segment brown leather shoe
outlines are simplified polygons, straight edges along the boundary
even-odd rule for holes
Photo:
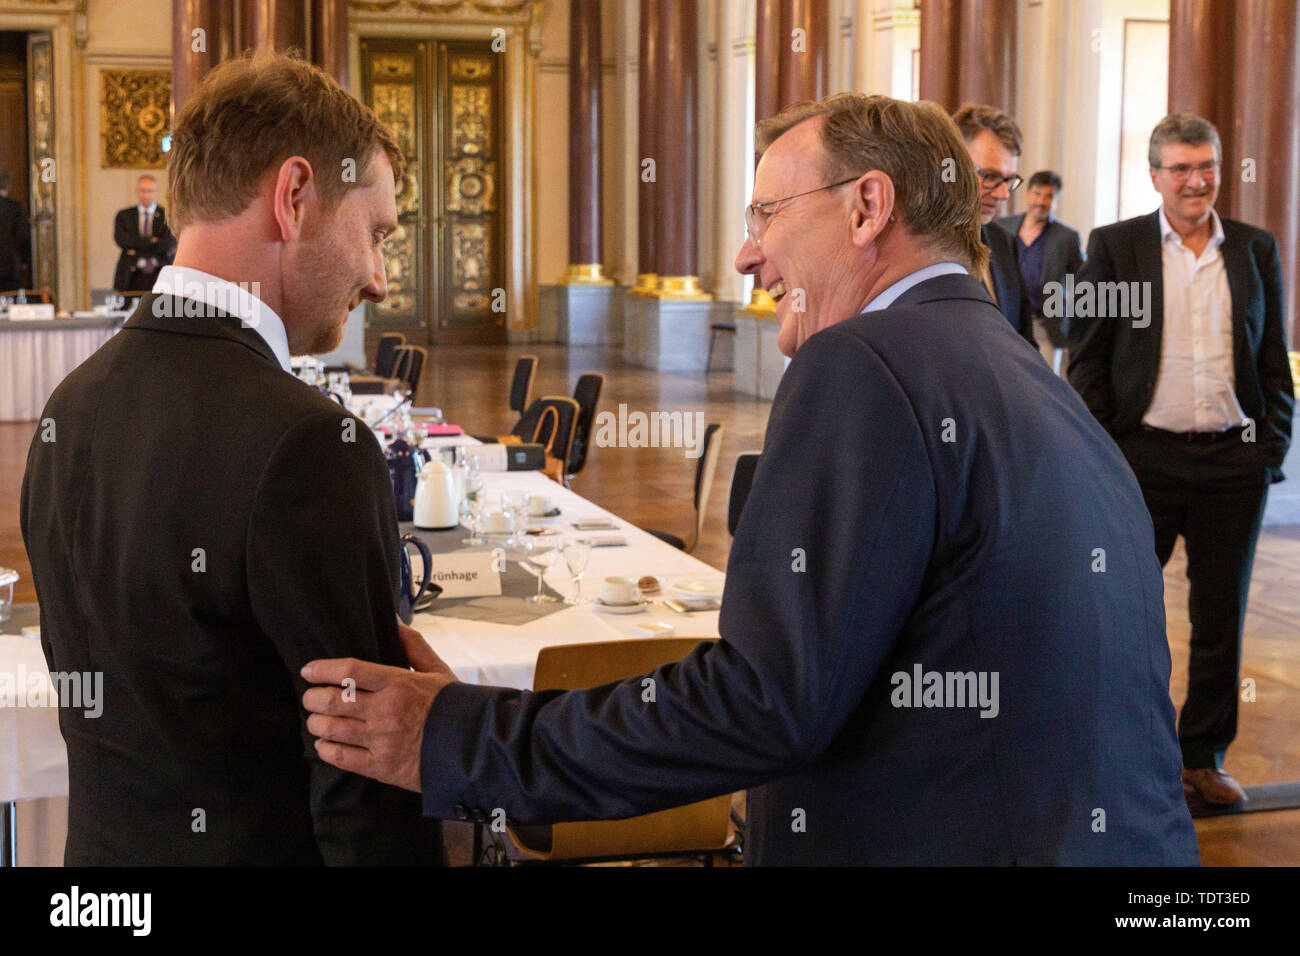
[[[1242,787],[1227,773],[1213,768],[1186,769],[1182,770],[1182,779],[1185,792],[1189,794],[1194,791],[1208,803],[1219,805],[1230,805],[1246,801],[1248,798]]]

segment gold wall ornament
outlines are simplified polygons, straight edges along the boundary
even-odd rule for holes
[[[490,151],[489,126],[491,122],[491,92],[490,87],[479,85],[452,84],[452,153],[477,154]]]
[[[446,211],[478,216],[495,211],[494,196],[495,191],[496,165],[494,161],[486,161],[478,157],[464,157],[447,163]]]
[[[164,168],[166,163],[160,144],[169,124],[171,89],[171,73],[165,70],[115,70],[103,69],[101,75],[100,123],[103,146],[102,168]]]
[[[450,73],[452,78],[458,80],[471,80],[486,79],[491,76],[491,61],[485,58],[460,56],[452,58],[450,64]]]
[[[32,134],[28,149],[33,165],[29,172],[31,221],[34,238],[32,277],[36,288],[57,290],[57,254],[55,172],[55,143],[53,46],[51,36],[34,33],[27,36],[28,98]]]

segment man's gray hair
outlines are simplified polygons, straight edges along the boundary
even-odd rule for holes
[[[1149,165],[1153,168],[1161,168],[1161,147],[1168,143],[1179,143],[1193,146],[1210,143],[1214,146],[1216,162],[1222,162],[1222,149],[1220,136],[1215,126],[1207,120],[1193,113],[1181,112],[1168,115],[1157,124],[1152,133],[1149,146]]]

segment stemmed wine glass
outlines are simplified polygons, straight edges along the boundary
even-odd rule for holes
[[[521,540],[523,534],[530,497],[528,492],[514,489],[507,489],[501,493],[501,505],[503,511],[512,515],[514,535],[510,540],[515,541]]]
[[[520,548],[523,559],[521,563],[525,570],[538,578],[538,592],[524,600],[529,603],[555,603],[558,599],[542,594],[543,579],[547,570],[558,562],[561,556],[557,543],[541,539],[535,539],[522,542]]]
[[[471,474],[466,480],[464,488],[464,505],[468,515],[471,534],[469,538],[463,539],[461,543],[475,546],[484,544],[486,540],[481,534],[481,517],[485,502],[484,485],[482,479],[475,474]]]
[[[565,544],[562,553],[576,590],[575,595],[565,599],[564,603],[568,605],[580,605],[588,602],[581,597],[581,581],[584,576],[591,550],[591,543],[584,539],[574,539]]]

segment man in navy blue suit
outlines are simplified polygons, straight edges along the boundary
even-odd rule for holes
[[[749,787],[745,861],[756,864],[1197,864],[1196,840],[1180,784],[1159,568],[1141,492],[1122,455],[1076,394],[1019,338],[975,277],[989,254],[980,240],[979,183],[953,122],[934,106],[844,93],[764,122],[747,236],[736,262],[776,299],[782,351],[793,357],[771,411],[765,444],[729,559],[719,639],[654,672],[655,700],[644,701],[642,678],[582,691],[541,693],[460,684],[415,632],[406,631],[413,672],[346,659],[307,664],[304,701],[320,755],[330,763],[421,792],[428,816],[483,819],[499,810],[521,823],[627,817]],[[363,694],[339,693],[348,677]]]

